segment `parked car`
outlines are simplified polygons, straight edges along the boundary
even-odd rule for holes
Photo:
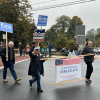
[[[96,55],[97,54],[100,54],[100,47],[97,47],[95,50]]]
[[[56,49],[51,49],[52,52],[56,52]],[[46,50],[49,51],[49,49]]]

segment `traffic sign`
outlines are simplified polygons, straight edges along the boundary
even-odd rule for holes
[[[3,31],[11,33],[13,33],[13,26],[14,25],[10,24],[4,22],[0,22],[0,30]]]
[[[37,26],[46,26],[47,24],[47,22],[48,16],[40,15],[39,14]]]
[[[36,29],[34,33],[33,41],[38,41],[39,42],[44,40],[45,29]]]

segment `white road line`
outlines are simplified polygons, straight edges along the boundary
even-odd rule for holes
[[[15,64],[18,63],[29,60],[30,58],[27,59],[15,62]],[[5,67],[3,66],[1,67],[0,68],[1,69],[3,69]]]

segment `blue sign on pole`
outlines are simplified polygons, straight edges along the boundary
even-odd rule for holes
[[[46,26],[48,17],[49,16],[39,15],[38,20],[37,26]]]
[[[11,33],[13,33],[13,26],[14,25],[10,24],[4,22],[0,22],[0,30],[3,31]]]

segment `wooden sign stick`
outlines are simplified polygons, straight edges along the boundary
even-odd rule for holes
[[[63,57],[58,57],[52,58],[48,58],[48,60],[53,59],[61,59],[69,57],[67,56]],[[89,55],[91,54],[87,54],[85,55],[73,56],[71,57],[81,57],[94,55],[94,54]],[[46,60],[44,59],[39,59],[42,60]]]
[[[8,57],[8,46],[7,35],[7,31],[6,33],[6,54]],[[6,58],[6,61],[8,61],[8,58]]]

